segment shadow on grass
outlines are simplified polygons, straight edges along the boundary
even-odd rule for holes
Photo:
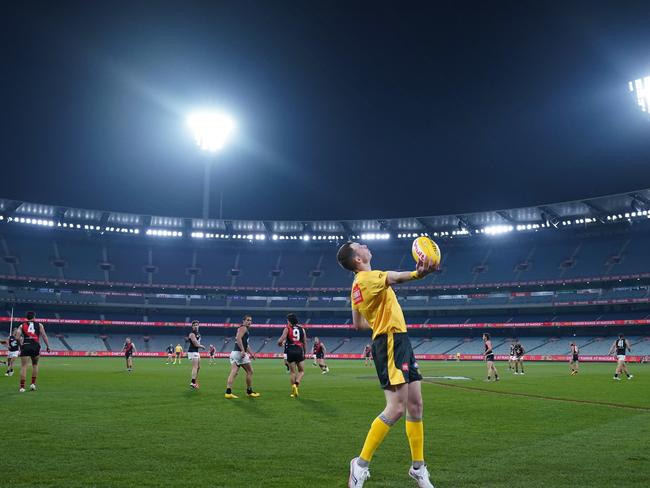
[[[340,416],[339,409],[331,404],[326,402],[303,397],[299,397],[295,402],[309,409],[314,411],[316,415],[319,415],[327,417],[335,417]]]

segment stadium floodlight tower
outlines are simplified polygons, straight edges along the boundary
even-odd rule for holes
[[[235,128],[235,123],[229,116],[221,112],[205,110],[193,113],[188,117],[187,122],[194,135],[195,141],[199,148],[207,153],[215,155],[222,150],[230,138]],[[203,204],[203,213],[202,218],[206,221],[209,217],[209,189],[210,165],[213,158],[209,157],[205,165]],[[222,217],[220,209],[220,218]]]

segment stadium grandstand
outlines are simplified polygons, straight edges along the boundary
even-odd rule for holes
[[[330,357],[359,357],[369,338],[351,329],[349,287],[353,277],[338,266],[335,256],[338,245],[348,240],[361,240],[377,251],[374,266],[378,269],[412,269],[411,239],[425,234],[438,242],[442,250],[442,267],[432,278],[396,289],[409,324],[415,352],[423,359],[483,359],[481,333],[489,330],[495,339],[495,353],[505,355],[512,339],[521,338],[531,359],[566,359],[570,340],[577,339],[584,359],[603,360],[616,333],[625,332],[634,348],[634,361],[650,354],[650,255],[650,190],[540,206],[458,215],[369,220],[308,222],[224,220],[150,216],[64,207],[0,199],[0,290],[5,324],[33,308],[48,326],[55,354],[110,355],[120,350],[124,337],[130,335],[141,353],[160,354],[169,343],[183,342],[190,320],[201,320],[206,343],[213,343],[224,356],[232,349],[234,327],[244,313],[253,313],[256,332],[252,338],[253,350],[273,358],[281,353],[275,342],[287,312],[297,312],[311,332],[327,341]]]

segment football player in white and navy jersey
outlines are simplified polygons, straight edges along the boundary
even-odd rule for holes
[[[7,370],[4,376],[13,376],[14,372],[13,365],[16,359],[20,354],[20,346],[18,337],[19,333],[19,329],[18,327],[13,330],[11,334],[8,338],[6,342],[8,348],[7,357]]]
[[[617,366],[615,372],[614,379],[620,381],[620,376],[621,372],[624,372],[629,380],[633,378],[633,375],[629,373],[626,363],[626,353],[631,351],[629,343],[622,333],[621,333],[611,346],[609,352],[610,355],[615,353],[617,360]]]

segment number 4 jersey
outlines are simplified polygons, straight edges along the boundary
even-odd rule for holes
[[[40,323],[30,321],[28,322],[24,322],[21,326],[21,331],[23,335],[23,345],[28,344],[40,344]]]

